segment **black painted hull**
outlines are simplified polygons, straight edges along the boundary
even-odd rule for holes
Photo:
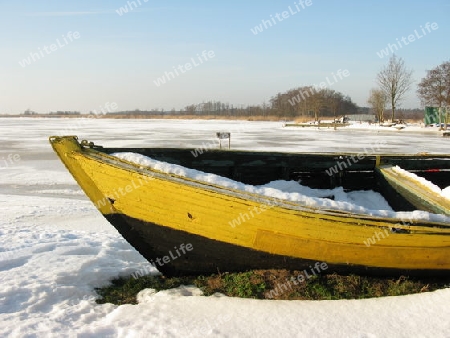
[[[123,215],[104,215],[107,220],[118,230],[125,239],[164,275],[168,277],[175,276],[190,276],[228,272],[240,272],[259,269],[280,269],[295,270],[311,272],[318,261],[272,254],[210,239],[200,236],[139,220]],[[327,263],[327,268],[319,272],[323,274],[337,273],[344,274],[356,274],[378,276],[398,276],[402,275],[428,277],[446,277],[450,276],[450,271],[440,270],[416,270],[370,267],[347,264],[329,264],[325,258],[318,263]],[[182,253],[179,248],[181,243],[192,245],[193,250]],[[171,260],[167,263],[162,262],[165,255]],[[161,264],[157,262],[158,257]]]

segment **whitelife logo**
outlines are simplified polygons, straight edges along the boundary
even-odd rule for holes
[[[150,0],[142,0],[138,0],[134,1],[127,1],[126,5],[117,9],[116,8],[116,13],[120,16],[130,12],[139,7],[142,6],[142,2],[146,3]]]
[[[339,69],[336,73],[332,72],[333,81],[327,75],[326,82],[321,82],[318,86],[314,83],[308,90],[300,91],[297,95],[287,101],[293,106],[294,106],[307,98],[314,95],[319,91],[333,85],[344,78],[350,76],[350,72],[346,69],[345,70]]]
[[[182,243],[178,246],[180,248],[174,247],[176,254],[175,256],[171,249],[168,253],[169,254],[162,257],[162,258],[158,257],[154,260],[150,260],[150,267],[148,266],[141,269],[132,274],[133,278],[136,279],[145,275],[151,273],[151,267],[155,268],[161,267],[165,264],[167,264],[174,260],[175,260],[193,250],[193,246],[190,242],[186,244]]]
[[[20,66],[24,68],[52,53],[66,46],[70,43],[80,38],[80,33],[77,31],[73,32],[69,31],[68,33],[62,36],[62,41],[60,38],[56,39],[56,42],[49,45],[50,46],[45,45],[43,48],[38,47],[38,52],[30,52],[28,57],[19,62]]]
[[[404,46],[406,46],[415,41],[422,38],[433,31],[439,28],[436,22],[431,23],[427,22],[424,27],[420,26],[420,30],[423,35],[420,34],[416,28],[413,33],[414,34],[410,34],[406,37],[402,36],[400,39],[396,38],[396,43],[392,44],[388,44],[386,48],[379,51],[377,54],[379,58],[383,58],[391,53],[394,53],[394,51],[397,51]]]
[[[177,67],[173,66],[173,71],[166,71],[163,76],[152,82],[158,87],[175,78],[200,65],[206,62],[210,59],[215,57],[215,54],[213,50],[208,51],[204,50],[201,55],[197,54],[197,58],[191,57],[190,62],[188,62],[183,65],[178,65]],[[181,74],[177,71],[180,70]]]
[[[19,154],[15,154],[9,153],[5,159],[5,157],[1,157],[0,160],[0,169],[9,167],[15,164],[21,160],[20,156]]]
[[[270,15],[270,19],[266,20],[261,20],[261,24],[250,29],[253,34],[256,35],[263,32],[264,30],[269,28],[286,19],[300,12],[306,8],[312,5],[312,0],[299,0],[298,2],[294,2],[295,9],[288,5],[288,10],[281,12],[281,14],[277,12],[275,15]]]

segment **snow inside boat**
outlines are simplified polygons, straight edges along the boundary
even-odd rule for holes
[[[327,263],[327,273],[334,272],[379,275],[450,276],[450,184],[450,155],[423,154],[409,155],[366,155],[346,153],[322,153],[318,154],[209,150],[200,154],[191,149],[169,148],[107,148],[85,141],[79,142],[76,136],[52,136],[49,143],[86,194],[104,216],[121,234],[132,245],[164,275],[188,275],[257,269],[279,269],[302,270],[321,263]],[[361,191],[372,191],[371,199],[360,205]],[[383,196],[386,206],[380,209],[376,202],[381,198],[372,196]]]

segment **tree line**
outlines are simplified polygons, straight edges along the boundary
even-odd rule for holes
[[[279,93],[270,99],[271,109],[274,115],[278,115],[293,118],[301,116],[311,116],[317,121],[323,117],[337,117],[343,115],[356,114],[358,111],[358,106],[352,102],[350,97],[329,88],[319,88],[312,86],[304,86],[289,90],[284,93]]]
[[[258,105],[235,107],[231,104],[218,101],[210,101],[197,104],[192,104],[185,107],[186,114],[193,115],[241,116],[273,116],[281,118],[292,118],[308,116],[317,120],[323,117],[335,117],[350,114],[354,114],[358,112],[358,106],[352,102],[351,98],[339,92],[326,88],[317,88],[313,86],[305,86],[294,88],[282,93],[278,93],[272,97],[269,102]]]
[[[270,98],[269,102],[264,102],[259,105],[236,106],[232,104],[219,101],[209,101],[188,105],[178,112],[174,109],[169,111],[154,109],[147,111],[137,109],[130,111],[109,112],[105,115],[150,116],[174,115],[189,116],[204,116],[208,115],[230,117],[275,117],[279,119],[294,119],[300,117],[307,117],[318,121],[322,118],[331,117],[335,118],[358,113],[370,113],[366,107],[358,107],[349,96],[337,91],[327,88],[312,86],[302,86],[278,93]],[[412,77],[413,71],[407,68],[403,59],[399,58],[394,54],[376,76],[377,87],[370,90],[368,101],[372,112],[376,115],[379,122],[386,121],[385,111],[388,104],[391,109],[391,118],[393,122],[396,118],[423,118],[423,113],[418,110],[409,111],[404,109],[399,112],[399,107],[407,92],[411,89],[413,82]],[[423,106],[450,107],[450,61],[446,61],[427,72],[426,76],[419,82],[417,89],[417,94]],[[59,111],[48,113],[52,115],[81,115],[76,111]],[[37,113],[27,109],[24,115],[36,115]]]
[[[292,118],[309,116],[317,121],[324,117],[335,117],[367,112],[364,108],[360,108],[346,95],[328,88],[318,88],[314,86],[304,86],[291,89],[285,92],[278,93],[271,98],[269,104],[236,108],[231,105],[213,101],[200,104],[193,104],[186,107],[185,111],[193,114],[239,116],[250,116],[254,115],[263,116],[271,115],[283,118]],[[376,116],[379,122],[383,122],[387,119],[385,115],[386,105],[391,107],[391,121],[395,121],[396,117],[401,119],[408,118],[423,118],[423,111],[399,109],[401,103],[413,85],[413,70],[407,68],[403,59],[398,57],[394,54],[376,76],[377,87],[370,90],[368,102],[372,111]],[[444,107],[450,107],[450,61],[446,61],[427,72],[426,76],[418,84],[416,92],[423,106]]]

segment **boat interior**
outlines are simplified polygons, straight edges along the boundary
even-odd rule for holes
[[[450,185],[450,155],[434,155],[428,154],[406,155],[369,155],[345,153],[321,153],[317,154],[240,151],[234,150],[206,150],[201,153],[193,149],[167,148],[106,148],[93,146],[99,151],[109,154],[120,152],[129,152],[138,153],[156,160],[179,165],[189,168],[226,177],[249,185],[261,185],[276,180],[295,180],[308,187],[318,189],[331,189],[342,186],[345,191],[358,190],[372,190],[380,192],[395,211],[407,211],[423,209],[412,204],[399,193],[397,188],[387,181],[384,174],[379,168],[389,166],[397,166],[426,179],[442,189]]]

